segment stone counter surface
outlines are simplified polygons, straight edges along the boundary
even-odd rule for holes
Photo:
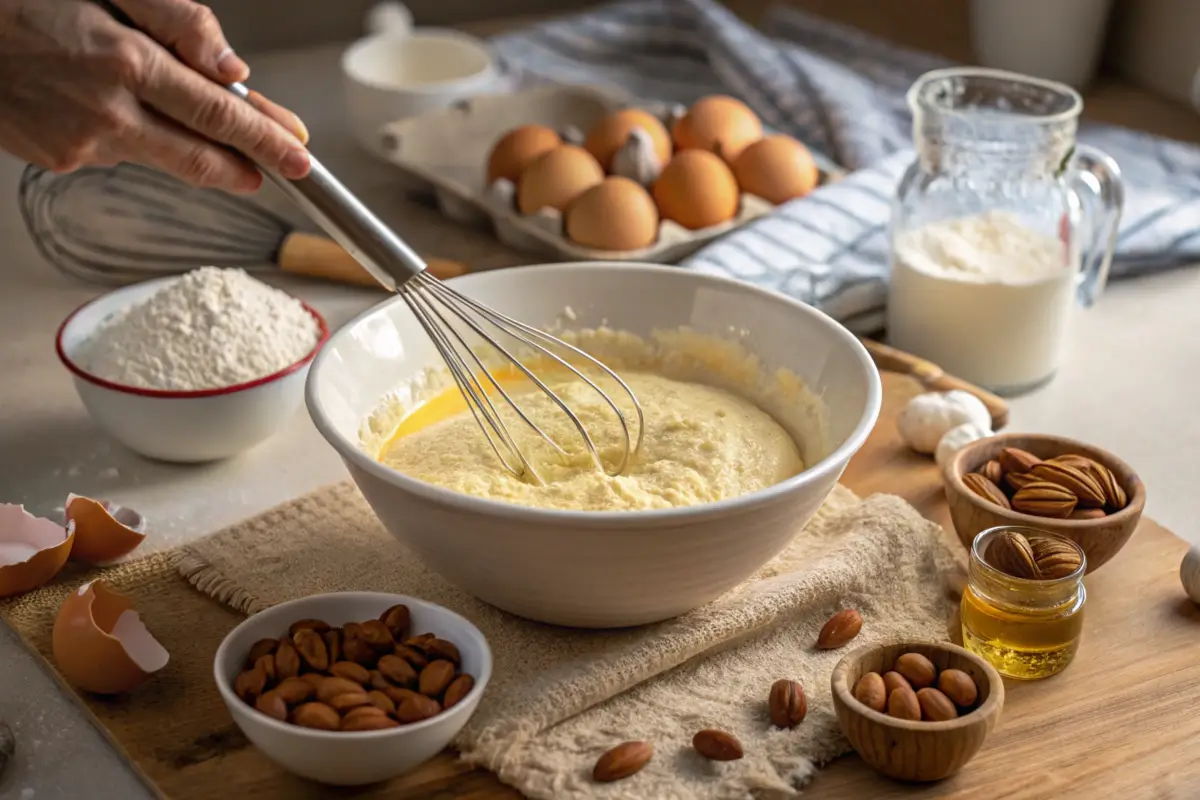
[[[148,463],[112,444],[90,422],[53,350],[54,331],[69,311],[102,291],[61,276],[42,261],[24,232],[13,190],[22,165],[8,158],[1,160],[0,233],[4,251],[0,274],[0,501],[25,503],[34,513],[57,514],[68,492],[113,498],[146,514],[154,532],[145,547],[166,548],[204,535],[345,475],[341,463],[301,411],[281,435],[239,458],[211,467],[174,467]],[[1184,270],[1116,285],[1095,309],[1079,315],[1067,364],[1052,385],[1014,402],[1011,429],[1074,436],[1115,451],[1140,470],[1150,490],[1148,513],[1186,538],[1200,539],[1194,524],[1200,468],[1193,452],[1200,430],[1194,399],[1200,391],[1200,332],[1194,319],[1200,304],[1200,270]],[[135,800],[151,796],[5,626],[0,627],[0,716],[17,732],[18,754],[0,785],[0,798],[51,800],[74,798]],[[311,126],[314,151],[418,250],[491,268],[529,260],[498,245],[487,233],[452,227],[430,209],[405,202],[395,189],[388,172],[354,148],[341,125],[337,46],[302,53],[285,53],[254,59],[255,87],[295,108]],[[334,328],[381,298],[374,292],[271,279],[319,309]],[[1110,95],[1104,116],[1118,118]],[[272,207],[284,208],[279,197],[267,197]],[[1160,106],[1137,95],[1136,103]]]

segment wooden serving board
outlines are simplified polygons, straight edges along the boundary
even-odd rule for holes
[[[1152,520],[1144,519],[1128,546],[1088,581],[1085,635],[1075,662],[1059,676],[1034,683],[1006,682],[1006,704],[997,729],[961,774],[926,786],[900,784],[878,776],[852,754],[838,759],[821,771],[803,795],[807,799],[957,798],[963,800],[1099,798],[1193,800],[1200,797],[1200,758],[1195,745],[1200,731],[1200,627],[1200,610],[1183,594],[1177,570],[1188,545]],[[913,395],[937,387],[910,375],[884,371],[884,408],[873,435],[848,468],[842,481],[861,496],[882,492],[900,495],[928,517],[947,527],[950,523],[938,471],[931,459],[912,453],[897,437],[894,416]],[[458,765],[448,754],[390,785],[392,798],[469,798],[473,800],[516,800],[522,796],[487,773]],[[826,685],[810,691],[829,691]]]

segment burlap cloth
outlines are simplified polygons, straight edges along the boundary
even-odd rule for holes
[[[106,583],[132,598],[148,626],[171,654],[170,666],[134,694],[118,700],[81,699],[113,741],[165,797],[293,798],[322,795],[322,789],[286,775],[259,755],[233,726],[211,682],[211,659],[220,641],[244,614],[311,593],[368,588],[420,596],[458,611],[480,626],[496,656],[494,675],[479,709],[455,744],[467,762],[485,767],[527,795],[538,798],[733,798],[795,795],[817,767],[849,749],[837,726],[828,687],[830,672],[842,653],[817,651],[812,647],[822,623],[839,608],[858,608],[865,620],[857,645],[896,638],[945,640],[962,565],[960,551],[948,545],[942,530],[897,497],[878,495],[862,500],[840,485],[789,547],[742,586],[712,604],[672,621],[625,631],[587,632],[555,628],[514,618],[466,595],[426,569],[385,532],[353,485],[339,484],[318,491],[174,552],[154,555],[103,572]],[[53,617],[64,594],[86,576],[78,573],[0,607],[29,645],[48,658]],[[654,741],[657,753],[647,768],[629,780],[598,787],[589,780],[591,765],[606,748],[632,737]],[[785,676],[798,680],[808,690],[809,716],[799,728],[785,732],[769,726],[765,700],[771,682]],[[716,726],[738,735],[746,750],[744,760],[722,764],[705,762],[689,748],[694,731]],[[356,796],[396,797],[405,795],[395,781]]]

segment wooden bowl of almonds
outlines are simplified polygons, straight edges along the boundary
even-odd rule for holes
[[[943,482],[952,520],[960,542],[969,549],[980,531],[1000,526],[1015,525],[1037,528],[1064,536],[1080,546],[1087,558],[1087,573],[1091,573],[1110,560],[1123,547],[1137,527],[1146,503],[1146,488],[1132,468],[1112,453],[1091,445],[1056,435],[1008,433],[977,440],[958,451],[943,467]]]
[[[956,773],[974,757],[1000,718],[1005,695],[1003,681],[996,669],[977,655],[950,643],[919,642],[864,646],[851,652],[838,663],[831,676],[831,688],[836,713],[844,734],[864,762],[883,775],[905,781],[938,781]]]

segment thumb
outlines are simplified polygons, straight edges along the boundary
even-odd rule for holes
[[[136,25],[157,42],[173,50],[182,61],[211,79],[224,84],[246,80],[249,74],[248,65],[233,52],[226,39],[214,12],[207,6],[193,0],[110,0],[113,4],[125,12]]]

